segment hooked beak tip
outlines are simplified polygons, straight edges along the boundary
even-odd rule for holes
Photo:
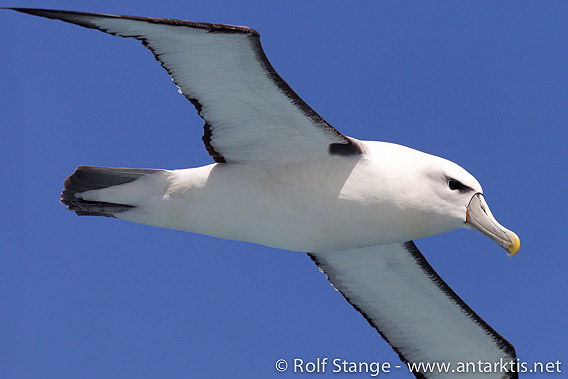
[[[510,235],[511,242],[511,246],[506,250],[509,252],[510,257],[512,257],[516,255],[520,248],[520,240],[516,233],[509,231]]]
[[[494,241],[505,250],[509,253],[509,257],[515,256],[519,250],[520,246],[520,239],[515,233],[505,228],[497,222],[491,213],[488,206],[481,193],[476,193],[471,199],[466,211],[466,223],[468,224],[474,229],[480,232]]]

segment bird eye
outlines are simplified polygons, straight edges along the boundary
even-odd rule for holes
[[[465,189],[465,186],[460,182],[454,179],[450,179],[448,183],[449,188],[452,190],[461,190]]]

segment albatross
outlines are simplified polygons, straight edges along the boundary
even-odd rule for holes
[[[177,170],[119,168],[80,166],[65,180],[60,202],[79,215],[111,217],[149,225],[204,234],[220,238],[245,241],[287,250],[306,252],[337,290],[391,346],[401,359],[418,378],[454,377],[460,375],[459,365],[473,363],[464,375],[468,377],[515,378],[516,355],[513,346],[470,308],[436,273],[412,241],[461,228],[477,230],[494,241],[512,256],[519,250],[520,242],[516,234],[500,225],[490,211],[479,182],[463,168],[448,160],[393,143],[360,140],[342,134],[305,103],[276,72],[263,51],[258,31],[247,27],[158,18],[137,17],[42,9],[10,8],[20,12],[63,21],[117,36],[136,39],[149,49],[169,74],[181,93],[191,102],[205,122],[203,140],[207,151],[215,163],[201,167]],[[437,362],[449,363],[453,372],[432,371],[424,364]]]

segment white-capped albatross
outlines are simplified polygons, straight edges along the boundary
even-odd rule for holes
[[[460,299],[429,265],[412,240],[462,228],[475,229],[495,241],[513,256],[519,249],[519,237],[499,224],[491,214],[478,181],[461,167],[445,159],[391,143],[358,140],[344,135],[330,125],[301,99],[276,72],[263,52],[258,33],[252,28],[168,19],[107,15],[78,12],[20,8],[11,8],[20,12],[60,20],[118,36],[138,39],[149,49],[170,75],[182,94],[193,104],[205,122],[203,139],[206,149],[216,163],[202,167],[179,170],[136,169],[81,166],[66,180],[60,201],[79,215],[108,216],[145,224],[244,241],[290,250],[306,252],[346,300],[355,307],[392,347],[404,362],[415,363],[443,362],[452,364],[449,374],[417,366],[413,373],[418,378],[456,377],[462,365],[472,362],[483,369],[483,374],[469,366],[467,377],[515,378],[516,355],[513,347]]]

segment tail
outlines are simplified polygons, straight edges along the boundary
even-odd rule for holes
[[[133,205],[110,202],[86,200],[80,195],[87,191],[100,190],[132,182],[144,176],[160,172],[165,172],[165,170],[151,169],[140,169],[118,168],[87,166],[79,166],[72,175],[66,178],[61,196],[60,202],[67,206],[69,210],[74,211],[80,216],[95,216],[116,217],[115,214],[136,208]]]

